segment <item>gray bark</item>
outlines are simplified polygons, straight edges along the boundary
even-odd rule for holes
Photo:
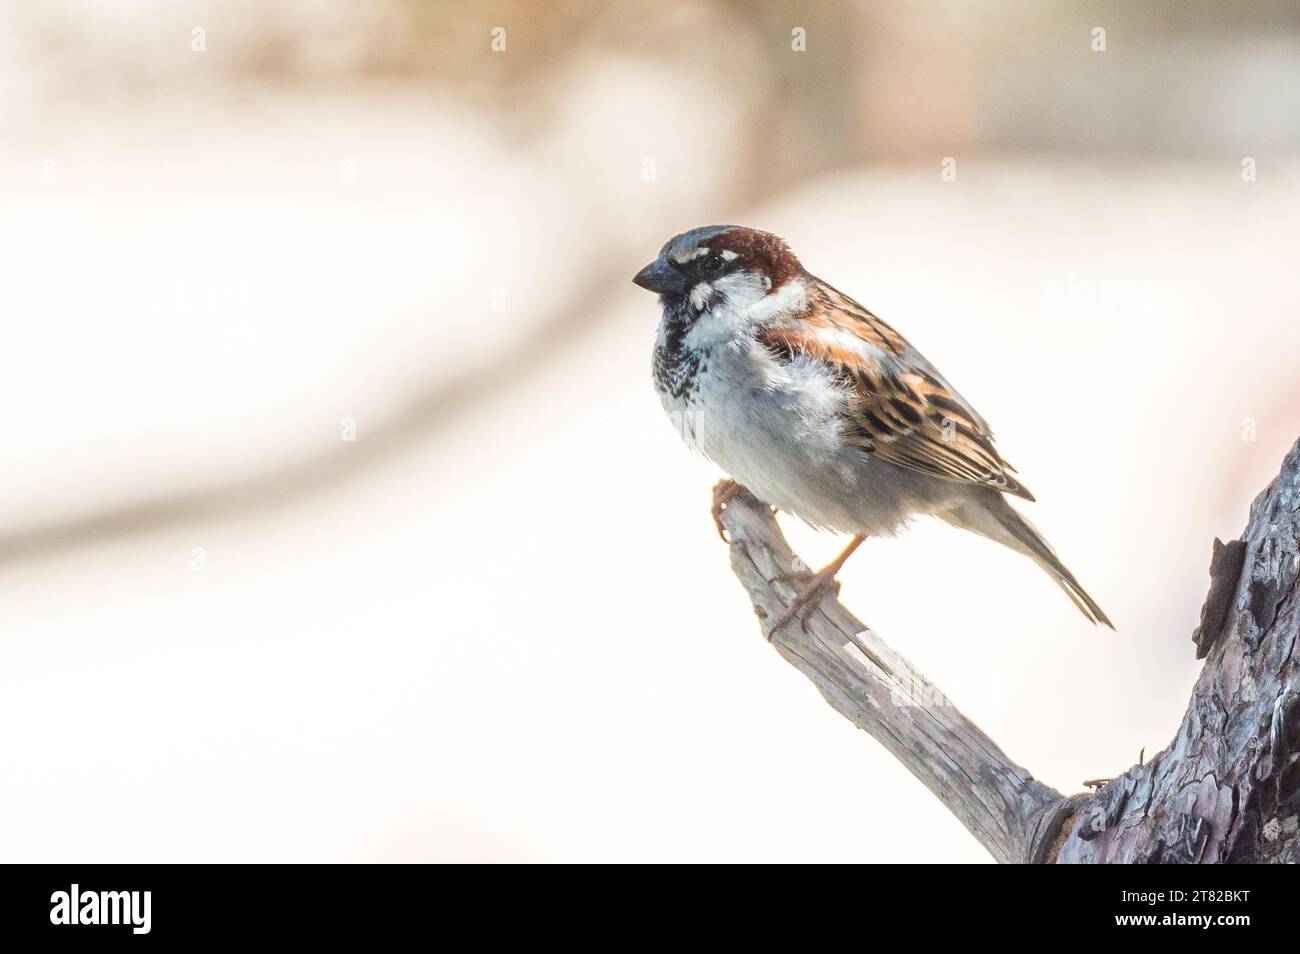
[[[776,650],[813,682],[833,708],[877,739],[940,799],[998,861],[1028,863],[1196,863],[1300,861],[1300,644],[1300,596],[1300,445],[1296,443],[1274,482],[1256,498],[1242,540],[1214,544],[1210,590],[1193,641],[1199,658],[1208,658],[1177,734],[1167,749],[1088,794],[1068,796],[1040,783],[1010,759],[918,671],[828,594],[809,618],[806,631],[793,621],[771,637]],[[735,573],[749,595],[764,635],[794,598],[797,584],[775,580],[800,565],[781,533],[769,507],[743,492],[717,499]]]

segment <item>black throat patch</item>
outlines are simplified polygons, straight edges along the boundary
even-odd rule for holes
[[[685,345],[685,338],[698,315],[685,298],[679,301],[665,302],[663,309],[663,341],[657,344],[653,356],[653,375],[658,389],[674,398],[688,397],[699,387],[696,377],[701,368],[703,354]]]

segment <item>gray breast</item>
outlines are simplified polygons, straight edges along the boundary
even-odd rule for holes
[[[837,410],[837,383],[827,369],[812,361],[781,362],[756,343],[748,341],[747,346],[723,345],[672,364],[666,360],[665,370],[679,369],[676,376],[666,378],[660,387],[665,409],[683,438],[763,500],[814,525],[846,532],[877,534],[894,532],[913,508],[912,483],[894,467],[842,441]]]

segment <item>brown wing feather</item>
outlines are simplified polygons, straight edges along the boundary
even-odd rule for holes
[[[846,437],[866,452],[898,465],[954,481],[988,486],[1032,501],[1034,497],[1012,474],[1015,470],[998,455],[989,425],[898,332],[844,294],[818,281],[810,290],[808,309],[799,314],[797,321],[770,326],[760,333],[760,341],[780,359],[791,360],[801,355],[827,363],[853,392],[843,416]]]

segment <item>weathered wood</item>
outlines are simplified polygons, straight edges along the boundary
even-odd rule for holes
[[[980,729],[962,715],[923,674],[873,634],[834,599],[827,597],[809,620],[807,634],[796,621],[785,626],[771,640],[780,654],[813,682],[833,708],[877,739],[938,797],[1000,862],[1032,861],[1036,849],[1054,838],[1067,803],[1060,793],[1038,782],[1006,756]],[[747,590],[759,620],[777,621],[796,594],[794,584],[770,581],[801,567],[767,507],[745,491],[730,498],[720,519],[729,537],[732,568]]]
[[[1212,563],[1213,582],[1205,616],[1213,617],[1216,599],[1227,607],[1183,721],[1170,747],[1101,788],[1064,842],[1057,860],[1064,863],[1195,863],[1300,861],[1297,816],[1300,810],[1300,660],[1296,657],[1300,617],[1295,585],[1300,564],[1300,442],[1287,457],[1279,475],[1253,504],[1239,563],[1234,557]]]
[[[951,704],[937,688],[830,596],[825,597],[804,631],[795,622],[772,637],[779,653],[813,682],[834,709],[871,734],[924,783],[1000,862],[1135,863],[1300,862],[1300,595],[1300,443],[1296,443],[1274,482],[1256,500],[1239,546],[1215,544],[1211,589],[1195,639],[1199,654],[1209,656],[1179,730],[1169,748],[1089,793],[1066,797],[1033,779]],[[746,493],[728,495],[720,520],[730,541],[732,568],[746,589],[765,632],[795,597],[794,585],[775,579],[802,567],[784,539],[769,508]]]

